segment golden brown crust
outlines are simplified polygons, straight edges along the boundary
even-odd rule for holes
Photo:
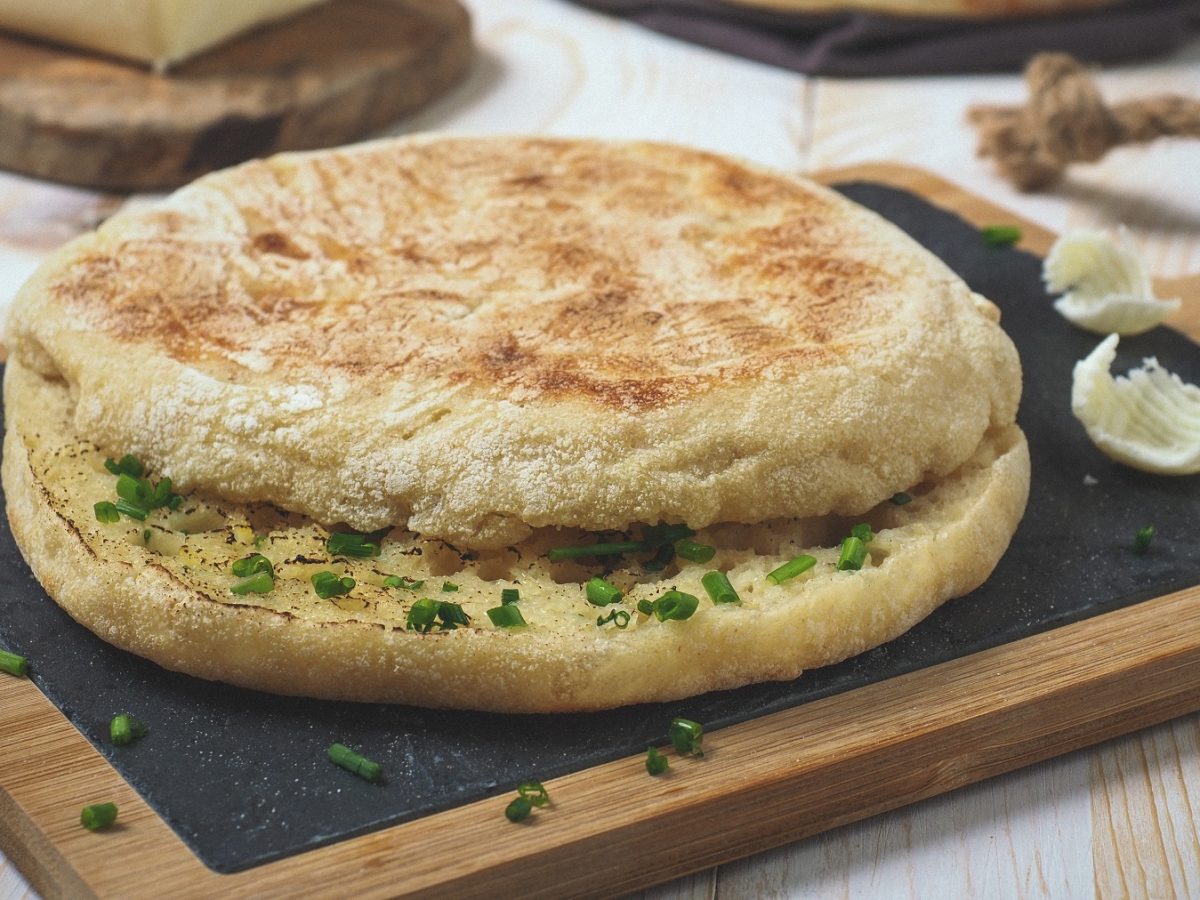
[[[1013,421],[1021,381],[1015,351],[994,321],[995,311],[932,256],[884,221],[819,186],[707,153],[664,145],[533,139],[422,138],[255,162],[202,180],[156,207],[119,216],[58,254],[22,291],[11,316],[10,345],[18,359],[72,384],[79,430],[112,451],[134,450],[185,487],[203,487],[239,501],[272,500],[326,522],[345,521],[365,531],[395,522],[472,547],[504,546],[547,524],[602,529],[661,519],[693,524],[863,511],[908,484],[960,466],[988,428]]]
[[[769,370],[783,375],[831,359],[870,330],[868,301],[893,281],[877,263],[844,246],[844,202],[782,177],[759,173],[712,155],[663,147],[625,148],[531,140],[512,144],[452,140],[363,154],[256,163],[203,184],[218,197],[201,196],[201,209],[162,209],[85,244],[45,286],[50,302],[121,345],[162,347],[173,360],[225,380],[245,378],[244,354],[286,361],[299,380],[341,373],[356,379],[420,378],[472,388],[500,400],[519,392],[526,403],[570,399],[621,409],[656,408],[720,382],[750,380]],[[220,196],[235,201],[241,219],[219,234],[205,215]],[[367,198],[383,200],[370,219],[353,214]],[[442,189],[410,193],[417,177]],[[498,155],[511,157],[510,168],[486,165]],[[386,165],[394,181],[380,184],[377,169]],[[318,192],[305,192],[305,179],[316,179]],[[169,280],[154,276],[165,265],[172,266]],[[463,174],[482,167],[486,172],[475,181]],[[472,194],[482,191],[484,203],[472,207]]]
[[[718,548],[709,565],[683,563],[657,576],[619,570],[609,576],[627,590],[621,607],[634,613],[626,631],[596,627],[597,609],[584,600],[582,581],[594,571],[545,561],[545,547],[557,536],[540,534],[511,552],[464,558],[397,530],[387,537],[380,559],[331,561],[323,550],[327,532],[299,518],[262,509],[213,506],[190,497],[179,514],[187,517],[187,535],[162,511],[145,522],[97,523],[91,505],[111,495],[115,479],[102,468],[103,455],[72,430],[68,389],[12,361],[5,375],[6,434],[2,477],[14,536],[42,585],[73,617],[107,641],[181,672],[263,690],[328,698],[527,712],[577,711],[676,698],[758,681],[794,679],[804,669],[842,660],[902,633],[946,600],[980,585],[1003,552],[1024,510],[1029,478],[1027,446],[1016,425],[990,432],[968,462],[951,476],[912,489],[915,500],[902,507],[887,503],[867,516],[877,533],[862,572],[836,572],[836,541],[849,522],[778,521],[756,526],[722,525],[700,535]],[[452,578],[461,588],[452,595],[473,618],[470,628],[424,635],[404,630],[406,611],[420,594],[381,587],[382,570],[426,579],[434,597],[443,578]],[[278,574],[272,593],[239,597],[230,593],[229,562],[258,549],[272,558]],[[702,597],[698,612],[686,622],[660,622],[635,614],[636,599],[658,596],[669,585]],[[484,613],[507,587],[518,587],[527,628],[510,632],[491,627]],[[353,573],[359,584],[347,597],[321,601],[307,583],[311,569]],[[739,606],[714,606],[705,596],[699,577],[712,566],[725,570],[744,600]],[[779,563],[805,550],[819,558],[818,567],[792,582],[770,586],[764,575]]]

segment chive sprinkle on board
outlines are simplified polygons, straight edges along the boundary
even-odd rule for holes
[[[20,655],[6,651],[0,650],[0,670],[12,675],[20,677],[24,677],[28,671],[28,664],[26,658]]]
[[[381,781],[382,771],[380,764],[359,754],[342,744],[336,742],[329,747],[327,755],[330,761],[349,772],[359,776],[368,782],[377,783]]]
[[[992,225],[983,227],[981,234],[984,243],[992,247],[1010,247],[1019,241],[1022,235],[1019,227],[1008,225]]]
[[[80,822],[83,827],[92,831],[100,830],[111,826],[117,818],[118,809],[115,803],[107,802],[106,803],[94,804],[84,807],[81,812]]]

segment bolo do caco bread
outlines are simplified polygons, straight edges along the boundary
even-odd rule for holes
[[[882,643],[986,578],[1017,527],[1028,489],[1028,452],[1015,422],[1020,366],[992,305],[890,224],[818,185],[710,154],[672,146],[568,140],[418,138],[255,162],[203,179],[153,207],[120,215],[52,257],[21,291],[9,321],[4,476],[13,531],[41,582],[74,617],[113,643],[191,674],[284,693],[516,711],[577,710],[672,698],[797,674]],[[112,499],[116,477],[103,463],[128,452],[181,495],[177,505],[101,522],[93,504]],[[232,564],[257,552],[271,563],[270,590],[233,594]],[[872,527],[859,571],[838,570],[839,544],[855,523]],[[701,599],[685,620],[661,619],[653,604],[670,590]],[[665,524],[712,553],[691,560],[654,541]],[[413,616],[442,602],[448,581],[459,613],[414,630]],[[522,626],[492,624],[502,590],[517,590]],[[739,602],[711,603],[702,578],[714,570],[727,576]],[[330,533],[371,532],[369,556],[346,555]],[[626,542],[626,552],[556,558],[551,549]],[[812,568],[777,585],[765,576],[796,556],[812,556]],[[586,586],[602,576],[621,599],[597,608]],[[326,573],[355,587],[319,597],[311,580]]]

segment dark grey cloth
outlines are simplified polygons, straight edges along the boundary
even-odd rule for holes
[[[833,14],[799,14],[760,9],[712,0],[574,0],[582,5],[629,19],[654,30],[712,48],[805,73],[840,76],[896,75],[1018,70],[1038,51],[1065,51],[1085,61],[1107,63],[1140,59],[1165,53],[1200,33],[1200,0],[1135,0],[1092,11],[1059,16],[980,21],[896,17],[852,12]]]

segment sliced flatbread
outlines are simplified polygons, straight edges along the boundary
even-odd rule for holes
[[[711,154],[667,145],[543,139],[422,137],[255,162],[205,178],[154,207],[121,214],[59,252],[24,286],[11,311],[8,345],[21,364],[70,384],[77,433],[113,453],[132,452],[181,487],[240,502],[263,501],[365,531],[395,524],[469,548],[503,548],[548,525],[610,530],[659,519],[693,526],[864,512],[906,486],[953,472],[975,453],[985,433],[1013,423],[1021,385],[1018,359],[992,305],[895,226],[819,185]]]
[[[1025,507],[1030,468],[1024,436],[1014,424],[990,430],[959,470],[911,489],[913,501],[902,506],[886,502],[864,516],[876,532],[862,571],[836,571],[837,545],[856,519],[776,520],[756,525],[715,525],[696,536],[718,550],[707,564],[678,561],[656,575],[632,565],[607,574],[626,594],[619,605],[600,608],[586,602],[583,582],[601,570],[575,562],[549,563],[548,547],[595,539],[568,529],[542,529],[511,550],[465,555],[397,528],[383,539],[380,557],[361,560],[333,559],[324,549],[329,532],[307,519],[264,505],[240,506],[188,497],[178,510],[153,512],[146,522],[99,523],[92,504],[113,498],[115,477],[103,467],[104,454],[74,429],[69,386],[31,371],[20,360],[8,363],[4,386],[8,427],[3,454],[3,481],[13,533],[41,584],[75,619],[110,643],[191,675],[279,693],[515,712],[577,711],[676,698],[760,681],[792,679],[808,668],[836,662],[897,636],[949,599],[983,583],[1006,547]],[[470,626],[425,634],[404,629],[409,609],[418,598],[453,599],[471,618]],[[257,551],[272,559],[277,574],[273,591],[234,596],[230,563]],[[661,622],[636,612],[637,600],[658,598],[669,587],[702,598],[690,620]],[[509,630],[492,626],[485,610],[499,606],[503,588],[516,588],[526,627]],[[713,568],[725,571],[743,602],[718,606],[708,600],[699,578]],[[320,599],[310,583],[311,574],[327,569],[358,582],[346,596]],[[764,577],[780,563],[807,551],[819,561],[811,571],[778,586]],[[386,574],[424,581],[418,591],[384,587]],[[616,609],[631,614],[627,628],[595,622]],[[459,590],[442,593],[447,580]]]

